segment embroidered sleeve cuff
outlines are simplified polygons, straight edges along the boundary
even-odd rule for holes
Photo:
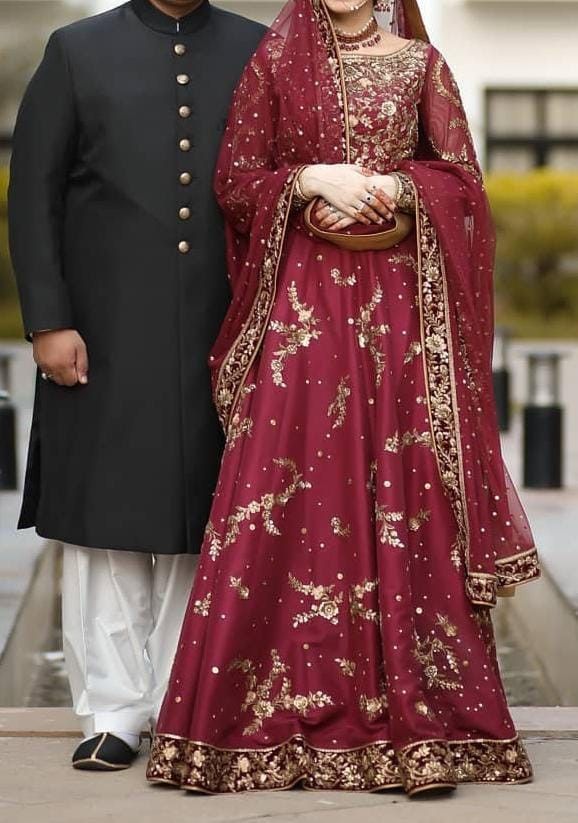
[[[398,190],[396,200],[399,209],[404,212],[412,213],[415,209],[415,196],[413,184],[411,178],[407,175],[401,172],[393,172],[391,176],[395,178],[398,185]]]

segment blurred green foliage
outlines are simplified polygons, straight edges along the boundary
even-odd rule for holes
[[[578,173],[559,172],[548,169],[538,169],[527,174],[498,174],[488,176],[486,183],[498,235],[496,270],[496,305],[498,322],[510,326],[514,334],[521,337],[578,337]]]
[[[7,199],[8,177],[8,169],[0,166],[0,339],[7,338],[21,338],[23,334],[15,284],[12,272],[8,247]]]
[[[486,182],[498,235],[496,278],[497,322],[510,327],[516,337],[578,337],[578,173],[565,173],[542,169],[525,174],[501,174],[489,175]],[[21,338],[23,333],[18,306],[16,290],[10,264],[7,236],[7,200],[8,170],[0,167],[0,338]]]

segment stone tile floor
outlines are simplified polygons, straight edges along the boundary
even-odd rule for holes
[[[578,733],[574,739],[536,737],[526,740],[536,772],[536,780],[532,784],[520,786],[466,785],[448,798],[409,800],[398,790],[378,794],[292,791],[213,797],[187,793],[168,787],[146,785],[144,777],[146,750],[129,771],[111,774],[74,772],[67,763],[75,741],[69,739],[17,738],[0,738],[0,818],[8,823],[94,823],[105,821],[122,821],[126,823],[165,823],[245,821],[273,820],[277,823],[376,823],[389,820],[401,823],[449,823],[466,820],[470,823],[530,823],[576,823],[578,819]]]

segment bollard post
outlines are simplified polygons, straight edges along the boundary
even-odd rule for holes
[[[0,491],[13,491],[17,489],[16,443],[16,429],[15,410],[7,391],[0,389]]]
[[[0,351],[0,491],[13,491],[17,489],[16,429],[16,413],[10,397],[11,375],[10,371],[11,361],[11,355]]]
[[[553,352],[533,353],[528,356],[529,378],[529,392],[528,403],[524,409],[524,484],[525,488],[544,489],[556,489],[562,487],[562,451],[563,411],[560,403],[559,390],[560,354]]]
[[[509,430],[511,406],[510,397],[510,374],[508,366],[508,357],[510,337],[509,330],[504,327],[497,327],[495,332],[494,343],[493,368],[493,385],[498,419],[500,431],[505,432]]]

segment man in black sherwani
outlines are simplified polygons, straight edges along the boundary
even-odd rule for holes
[[[213,169],[234,86],[265,31],[260,25],[212,7],[207,0],[133,0],[116,9],[55,31],[25,96],[15,130],[9,199],[11,247],[26,333],[32,340],[39,373],[21,527],[35,526],[40,535],[64,543],[63,604],[64,646],[75,706],[86,738],[72,757],[76,768],[107,769],[126,767],[133,760],[142,726],[154,720],[167,680],[209,510],[223,442],[211,398],[207,360],[229,300],[221,216],[212,194]]]

